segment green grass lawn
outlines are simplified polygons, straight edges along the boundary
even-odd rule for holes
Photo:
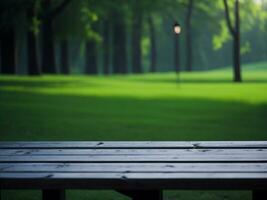
[[[245,66],[243,83],[232,83],[232,74],[230,69],[226,69],[206,72],[181,73],[178,80],[176,75],[172,73],[103,77],[105,76],[47,76],[37,77],[15,76],[0,76],[0,140],[4,141],[9,140],[267,140],[267,62]],[[210,200],[233,199],[250,199],[250,192],[204,192],[177,191],[165,193],[166,199],[192,199]],[[108,191],[99,192],[77,191],[68,191],[68,196],[72,199],[122,199],[118,194]],[[40,196],[39,192],[26,191],[20,192],[4,191],[3,196],[8,199],[36,199]]]

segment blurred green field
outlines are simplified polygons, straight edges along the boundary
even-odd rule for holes
[[[38,77],[16,76],[0,76],[0,140],[133,140],[267,140],[267,63],[259,63],[245,66],[243,83],[232,83],[232,74],[230,69],[224,69],[206,72],[182,73],[178,76],[172,73],[119,76],[111,76],[107,77],[101,76],[94,77],[88,76],[44,76]],[[165,192],[166,199],[192,199],[210,200],[229,199],[250,199],[250,192],[196,192]],[[75,191],[68,191],[71,199],[123,199],[114,192],[105,191],[101,192]],[[29,196],[27,191],[20,192],[4,191],[3,196],[7,199],[38,199],[40,193],[36,192]]]

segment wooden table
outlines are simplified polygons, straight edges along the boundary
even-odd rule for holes
[[[166,189],[231,190],[253,190],[253,200],[267,199],[267,141],[249,142],[0,142],[0,189],[39,189],[43,191],[43,200],[64,199],[65,195],[65,189],[108,189],[115,190],[134,199],[158,200],[162,199],[162,190]]]

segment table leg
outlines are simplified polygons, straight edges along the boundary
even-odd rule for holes
[[[133,199],[131,200],[162,200],[163,198],[163,194],[162,190],[118,190],[116,191],[122,194],[131,198]]]
[[[55,189],[50,189],[48,190],[42,190],[42,199],[45,200],[65,200],[65,190]]]
[[[252,193],[252,199],[255,200],[263,200],[267,199],[267,190],[253,190]]]

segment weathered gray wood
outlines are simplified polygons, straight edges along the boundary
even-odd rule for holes
[[[16,148],[21,149],[25,148],[48,149],[62,148],[79,149],[87,149],[91,148],[95,149],[98,148],[102,149],[109,148],[114,148],[127,149],[138,148],[136,149],[142,148],[146,149],[153,148],[165,149],[188,148],[197,148],[195,149],[202,148],[267,148],[267,141],[241,141],[243,142],[237,141],[220,141],[216,142],[212,141],[206,141],[176,142],[171,141],[161,142],[154,142],[150,141],[138,142],[121,142],[99,141],[87,142],[83,141],[79,142],[80,141],[72,142],[73,141],[65,142],[59,142],[48,141],[44,142],[0,142],[0,149],[14,149]]]
[[[267,154],[252,154],[236,155],[232,154],[226,155],[211,155],[207,156],[202,154],[196,155],[193,152],[191,155],[187,154],[175,155],[144,155],[140,156],[136,155],[112,155],[108,156],[104,155],[102,156],[94,155],[64,156],[65,155],[59,156],[44,156],[40,155],[36,156],[0,156],[0,162],[14,162],[19,163],[24,162],[22,163],[39,162],[48,162],[55,163],[59,162],[72,163],[94,163],[92,162],[104,163],[129,162],[133,163],[140,162],[150,163],[163,162],[267,162]]]
[[[42,191],[42,199],[45,200],[65,200],[65,190],[55,189],[46,190],[48,189]]]
[[[117,192],[118,192],[129,197],[133,200],[163,200],[163,194],[162,190],[117,190]]]
[[[213,173],[215,172],[193,173],[137,173],[126,172],[120,173],[66,173],[44,173],[40,172],[36,173],[12,173],[8,172],[8,173],[5,172],[0,174],[0,179],[28,179],[35,178],[58,179],[66,179],[71,178],[76,179],[74,178],[83,179],[100,179],[104,178],[111,179],[160,179],[158,180],[165,179],[219,179],[223,178],[224,179],[261,179],[266,181],[267,175],[266,173],[241,173],[235,172],[231,173],[225,172]]]
[[[253,190],[252,193],[252,200],[266,200],[267,198],[267,188],[264,190]]]
[[[263,190],[267,188],[267,142],[13,142],[0,142],[0,188],[4,189],[52,189],[56,188],[61,189],[104,189],[133,190],[190,189],[244,189]]]
[[[39,163],[15,163],[8,163],[2,164],[0,162],[0,173],[7,172],[12,172],[16,173],[21,172],[28,173],[38,173],[42,172],[51,173],[55,173],[59,172],[62,173],[66,172],[73,173],[123,173],[138,173],[136,172],[145,173],[188,173],[207,172],[218,173],[222,172],[237,173],[267,173],[267,163],[248,163],[244,164],[240,163],[151,163],[102,163],[100,166],[99,163]]]
[[[236,155],[243,154],[267,154],[267,149],[2,149],[0,152],[0,156],[12,156],[16,155],[23,156],[30,156],[41,155],[46,156],[65,155],[70,155],[68,156],[76,155],[74,156],[81,155],[167,155],[188,155],[192,154],[196,155],[200,154],[205,155],[227,155],[232,154]]]

